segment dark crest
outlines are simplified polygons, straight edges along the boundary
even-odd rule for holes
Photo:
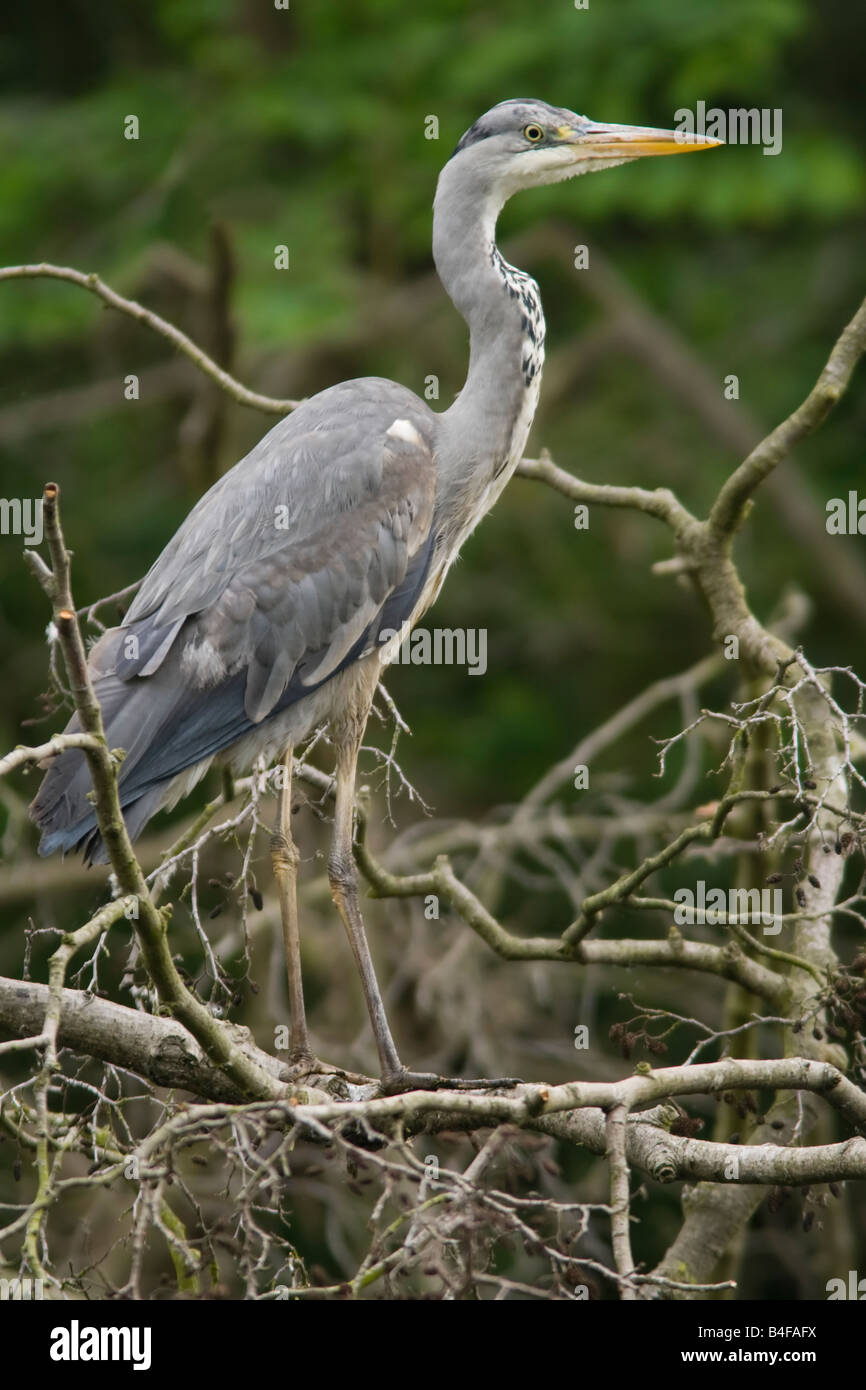
[[[494,107],[483,115],[465,132],[452,153],[451,158],[461,151],[487,138],[519,126],[525,122],[539,119],[540,113],[549,113],[549,118],[555,116],[555,110],[546,103],[531,99],[510,99]]]

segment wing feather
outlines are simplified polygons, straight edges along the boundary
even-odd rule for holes
[[[143,825],[158,803],[152,789],[231,744],[374,648],[380,627],[397,627],[413,612],[431,562],[435,482],[433,443],[436,416],[415,396],[392,383],[371,379],[346,383],[311,399],[279,424],[199,502],[149,572],[121,627],[105,633],[88,658],[105,715],[109,745],[127,748],[120,776],[121,799]],[[82,755],[64,754],[51,765],[31,811],[44,830],[43,852],[85,841],[92,847],[94,819],[85,797],[90,781]]]

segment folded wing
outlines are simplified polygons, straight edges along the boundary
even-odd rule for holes
[[[342,384],[310,400],[279,424],[199,502],[149,572],[121,627],[106,632],[88,657],[110,745],[126,749],[118,781],[129,831],[135,835],[162,801],[168,782],[223,750],[306,695],[375,647],[380,630],[397,628],[414,610],[430,568],[434,546],[434,415],[411,393],[389,382],[373,379]],[[51,764],[30,812],[43,831],[40,853],[83,845],[93,857],[100,857],[95,818],[86,797],[91,782],[83,754],[70,751]]]

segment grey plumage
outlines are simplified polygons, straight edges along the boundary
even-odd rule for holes
[[[493,108],[467,131],[440,175],[434,204],[433,253],[440,279],[470,329],[470,359],[466,384],[450,408],[438,415],[402,385],[376,378],[351,381],[322,392],[282,421],[201,499],[148,573],[121,626],[105,633],[88,658],[110,746],[124,748],[118,792],[133,839],[156,811],[186,793],[219,755],[240,772],[258,757],[281,758],[290,771],[292,748],[321,723],[331,722],[336,752],[336,795],[329,879],[358,964],[386,1083],[435,1083],[403,1071],[390,1033],[363,928],[351,849],[356,761],[385,650],[380,637],[414,623],[433,601],[464,540],[498,497],[521,457],[536,406],[544,357],[544,321],[538,289],[531,277],[505,263],[495,244],[496,218],[512,193],[646,155],[674,153],[719,142],[637,127],[606,126],[538,101],[508,101]],[[88,794],[90,779],[83,753],[70,750],[52,763],[30,811],[42,830],[41,854],[81,847],[93,861],[106,857]],[[304,1063],[312,1058],[303,1009],[289,794],[283,790],[272,848],[289,966],[293,1059]]]
[[[408,390],[379,378],[341,384],[313,398],[281,422],[201,499],[147,575],[121,626],[102,635],[89,660],[111,745],[126,749],[120,776],[121,797],[129,827],[139,830],[160,803],[171,799],[176,777],[201,775],[209,760],[316,689],[350,662],[375,649],[379,629],[398,628],[410,615],[430,566],[434,491],[431,411]],[[85,757],[72,751],[53,763],[32,809],[43,830],[42,853],[84,845],[94,861],[105,857],[86,796],[90,784]],[[387,433],[400,418],[412,426],[401,434]]]

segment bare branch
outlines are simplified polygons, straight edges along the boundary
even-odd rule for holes
[[[52,579],[44,581],[52,599],[54,616],[80,723],[94,741],[94,747],[85,750],[93,780],[97,821],[122,893],[136,897],[140,904],[137,929],[144,959],[162,1000],[203,1046],[208,1056],[250,1095],[280,1095],[282,1090],[265,1071],[237,1050],[223,1025],[188,991],[179,974],[169,946],[166,929],[169,914],[156,908],[132,847],[121,812],[114,759],[106,747],[101,712],[90,679],[84,646],[70,591],[70,563],[59,519],[59,486],[50,482],[44,488],[43,509],[45,532],[52,560]]]
[[[783,460],[794,446],[818,427],[845,393],[856,365],[866,350],[866,301],[864,301],[833,347],[827,362],[810,394],[796,410],[757,445],[724,484],[712,508],[708,524],[715,540],[732,537],[741,521],[745,504],[761,483]]]
[[[0,268],[0,281],[20,279],[49,278],[72,283],[96,295],[112,308],[128,316],[162,336],[189,359],[237,403],[267,413],[282,415],[289,413],[301,403],[296,400],[271,398],[249,390],[222,368],[177,327],[137,302],[123,297],[113,290],[94,273],[87,274],[73,268],[41,263]]]
[[[67,733],[54,736],[44,744],[33,747],[19,746],[0,759],[0,776],[4,776],[22,766],[34,763],[40,763],[44,760],[55,756],[68,749],[79,749],[95,751],[101,746],[96,738],[88,733]]]
[[[626,1281],[622,1294],[623,1301],[634,1301],[636,1293],[630,1282],[635,1269],[630,1240],[630,1177],[626,1151],[626,1135],[628,1111],[624,1103],[611,1107],[606,1119],[607,1155],[610,1173],[612,1246],[617,1270],[621,1278]]]

